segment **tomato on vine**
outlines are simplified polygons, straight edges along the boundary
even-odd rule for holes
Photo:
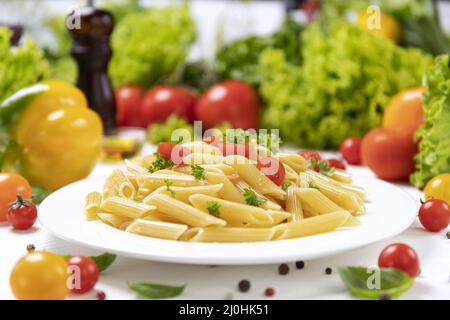
[[[37,218],[37,209],[35,205],[31,199],[25,199],[19,194],[17,194],[17,199],[11,203],[9,208],[7,212],[7,219],[14,229],[19,230],[27,230],[33,226]]]

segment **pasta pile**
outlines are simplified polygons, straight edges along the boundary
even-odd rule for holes
[[[151,173],[148,168],[158,160],[153,156],[148,156],[133,162],[125,160],[126,170],[115,169],[107,179],[102,192],[90,192],[86,198],[85,213],[88,219],[97,219],[114,227],[129,233],[164,239],[197,242],[244,242],[267,241],[303,237],[332,231],[338,228],[359,226],[360,222],[357,217],[365,212],[364,204],[365,194],[363,189],[351,184],[351,176],[344,171],[336,170],[326,176],[308,168],[309,162],[297,154],[280,153],[273,155],[285,168],[285,181],[280,187],[263,174],[252,161],[240,155],[222,156],[220,149],[199,141],[182,144],[192,152],[183,158],[183,164],[169,166]]]

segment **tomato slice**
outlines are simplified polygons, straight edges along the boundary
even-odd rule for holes
[[[279,162],[279,160],[273,157],[262,157],[258,162],[257,164],[257,168],[273,182],[277,185],[279,186],[283,183],[285,176],[285,169],[282,163]]]
[[[333,167],[339,169],[345,170],[346,168],[346,166],[344,162],[340,160],[336,159],[332,158],[334,159],[330,159],[326,160],[326,161],[330,167]]]
[[[189,154],[190,154],[190,150],[176,143],[172,142],[160,142],[158,145],[158,153],[165,158],[172,161],[175,164],[182,164],[183,162],[183,158]]]
[[[311,158],[314,158],[316,161],[317,162],[321,160],[321,158],[320,154],[314,151],[307,150],[303,150],[298,152],[298,155],[302,156],[305,160],[310,161]]]

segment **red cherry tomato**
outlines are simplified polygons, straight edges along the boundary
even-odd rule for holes
[[[378,261],[379,268],[395,268],[403,271],[407,273],[412,277],[418,276],[419,270],[419,261],[418,256],[414,249],[407,245],[402,243],[394,243],[384,248],[380,254]]]
[[[424,228],[432,232],[438,232],[446,228],[450,223],[450,206],[444,201],[437,199],[432,199],[423,203],[419,211],[419,219]]]
[[[73,279],[73,288],[70,290],[74,293],[79,294],[88,292],[93,289],[98,280],[99,276],[99,270],[97,265],[91,258],[82,256],[73,256],[67,261],[71,275]]]
[[[149,90],[144,97],[141,104],[141,115],[144,126],[147,126],[153,123],[164,122],[170,115],[175,114],[191,122],[195,119],[195,97],[189,92],[183,88],[167,85],[160,85]]]
[[[340,160],[336,159],[328,159],[326,161],[330,167],[333,167],[338,169],[345,170],[346,168],[346,166],[344,162]]]
[[[17,200],[11,204],[7,212],[7,219],[14,229],[19,230],[26,230],[32,227],[35,222],[37,218],[37,211],[36,207],[32,202],[32,201],[27,199],[23,199],[20,195],[17,195]]]
[[[350,164],[357,165],[361,164],[361,143],[362,139],[358,137],[349,137],[342,142],[339,149],[341,154],[346,161]]]
[[[143,87],[131,85],[129,86],[122,86],[115,90],[115,94],[117,111],[117,121],[119,126],[141,126],[140,106],[144,92],[142,88]]]
[[[278,159],[271,157],[264,157],[259,160],[257,164],[257,168],[265,175],[277,185],[279,186],[283,183],[285,176],[285,169],[282,163],[280,163]]]
[[[171,142],[160,142],[157,149],[158,153],[165,158],[172,161],[175,164],[180,164],[182,163],[182,159],[190,153],[190,150],[178,144]]]
[[[314,158],[318,163],[321,159],[321,158],[320,154],[314,151],[307,150],[303,150],[298,152],[298,155],[302,156],[305,159],[309,161],[310,161],[311,158]]]
[[[231,80],[219,83],[209,88],[199,99],[196,106],[196,117],[203,122],[203,127],[208,129],[220,124],[227,122],[234,128],[250,129],[258,127],[260,111],[260,103],[259,98],[255,90],[245,82],[236,80]]]

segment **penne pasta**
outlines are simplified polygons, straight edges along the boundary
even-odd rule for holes
[[[210,227],[206,228],[192,228],[185,232],[180,238],[181,241],[200,242],[245,242],[268,241],[273,237],[274,231],[272,228],[239,228],[233,227],[227,228]]]
[[[298,188],[296,185],[292,185],[288,187],[287,192],[286,207],[286,211],[291,213],[292,214],[291,219],[291,221],[295,222],[303,219],[304,218],[302,205],[300,200],[296,192]]]
[[[226,221],[215,217],[212,215],[189,205],[181,201],[175,199],[163,194],[153,194],[147,201],[147,203],[157,208],[159,211],[175,218],[190,226],[198,227],[215,226],[226,226]]]
[[[155,194],[164,194],[172,197],[180,201],[190,204],[189,197],[194,194],[202,194],[210,196],[217,197],[219,192],[223,188],[223,184],[213,184],[211,185],[198,186],[188,187],[170,187],[169,189],[166,187],[161,187],[157,189],[143,200],[144,203],[147,203],[150,198]]]
[[[334,230],[343,225],[349,217],[350,213],[342,210],[340,211],[331,213],[297,221],[279,225],[273,228],[275,232],[272,239],[275,240],[295,238],[309,236],[317,234],[329,232]]]
[[[91,192],[86,196],[85,203],[85,207],[84,209],[85,215],[89,220],[93,220],[97,218],[97,214],[100,210],[101,203],[102,199],[102,195],[98,192]]]
[[[342,209],[318,190],[314,188],[297,188],[295,191],[299,198],[301,203],[302,208],[312,213],[315,213],[319,215],[337,211],[342,210]]]
[[[103,222],[114,227],[118,229],[124,230],[129,224],[129,223],[133,220],[128,217],[121,216],[109,213],[106,213],[101,212],[97,213],[98,218]]]
[[[116,197],[111,197],[103,201],[101,205],[101,210],[110,213],[134,219],[138,218],[156,209],[154,206],[148,204],[140,203],[126,198]]]
[[[170,240],[177,240],[188,228],[188,226],[183,224],[178,224],[166,222],[146,220],[140,219],[135,219],[125,230],[125,232],[137,234],[152,237]]]

